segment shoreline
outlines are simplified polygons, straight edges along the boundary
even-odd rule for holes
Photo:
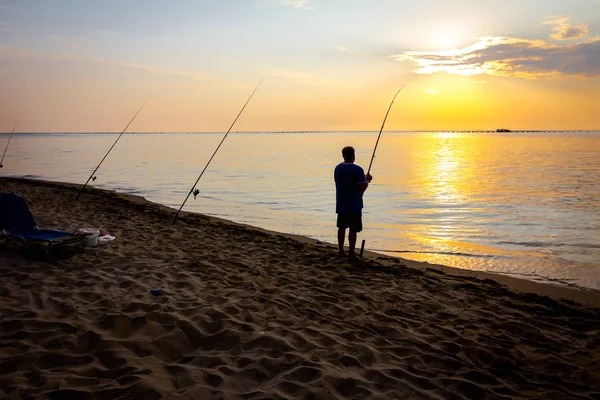
[[[114,241],[60,257],[33,258],[25,256],[17,244],[0,251],[0,383],[0,398],[10,400],[28,398],[95,398],[193,399],[204,398],[258,399],[275,398],[354,399],[358,398],[449,399],[525,399],[600,398],[600,310],[596,293],[426,264],[370,253],[359,263],[339,258],[334,245],[300,236],[278,233],[196,213],[182,212],[175,226],[171,225],[175,210],[137,196],[90,188],[76,201],[78,185],[0,177],[0,191],[21,193],[41,228],[74,231],[83,227],[96,227],[116,237]]]
[[[555,300],[563,299],[576,302],[585,305],[600,308],[600,291],[590,288],[578,286],[571,287],[557,284],[533,281],[504,274],[469,270],[438,264],[409,260],[401,257],[365,250],[364,253],[365,259],[383,261],[398,260],[407,267],[419,270],[433,270],[449,275],[496,281],[511,290],[524,293],[531,293],[549,297]],[[323,242],[306,236],[274,231],[251,225],[240,223],[223,218],[197,213],[182,210],[180,215],[198,215],[227,224],[272,235],[281,235],[307,244],[319,246],[323,244],[332,248],[332,254],[338,251],[334,243]],[[142,196],[119,192],[115,190],[101,189],[88,186],[85,191],[93,191],[104,192],[135,204],[145,204],[160,208],[167,213],[175,214],[176,210],[163,204],[155,203]],[[27,183],[38,185],[54,186],[76,191],[82,186],[76,183],[52,181],[24,178],[0,177],[0,183],[4,180]],[[165,223],[171,224],[171,219],[165,219]]]

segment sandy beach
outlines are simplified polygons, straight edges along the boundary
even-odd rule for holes
[[[0,251],[0,397],[4,399],[414,399],[600,399],[600,293],[541,284],[496,275],[468,272],[368,253],[363,261],[351,263],[338,257],[334,245],[255,228],[197,214],[182,213],[175,227],[171,224],[175,211],[137,197],[89,188],[76,202],[76,185],[0,178],[0,193],[15,192],[25,197],[41,228],[73,231],[83,227],[97,227],[117,237],[115,241],[63,257],[27,258],[17,244]],[[163,296],[152,296],[152,289],[162,290]]]

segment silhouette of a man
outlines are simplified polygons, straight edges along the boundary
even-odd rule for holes
[[[352,146],[347,146],[342,149],[342,154],[344,161],[336,166],[334,172],[334,178],[336,186],[336,208],[337,218],[339,254],[343,257],[347,257],[351,260],[356,259],[355,250],[357,237],[357,233],[362,231],[362,221],[363,195],[373,177],[368,173],[365,175],[363,168],[355,164],[355,150]],[[347,228],[349,231],[348,237],[349,245],[349,252],[347,255],[344,249],[345,233]]]

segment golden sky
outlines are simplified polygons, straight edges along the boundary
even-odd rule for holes
[[[133,131],[226,131],[257,83],[266,78],[233,130],[243,131],[378,130],[392,97],[401,85],[407,85],[396,100],[387,122],[386,130],[492,130],[500,127],[512,129],[600,129],[600,0],[545,1],[435,0],[408,2],[389,0],[242,0],[165,2],[158,0],[84,2],[73,0],[0,0],[0,131],[8,132],[18,120],[20,132],[60,132],[121,131],[149,94],[152,98],[129,129]]]

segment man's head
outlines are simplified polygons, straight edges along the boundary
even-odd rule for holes
[[[352,163],[355,161],[355,152],[354,148],[350,146],[347,146],[342,149],[342,155],[344,159],[345,162]]]

